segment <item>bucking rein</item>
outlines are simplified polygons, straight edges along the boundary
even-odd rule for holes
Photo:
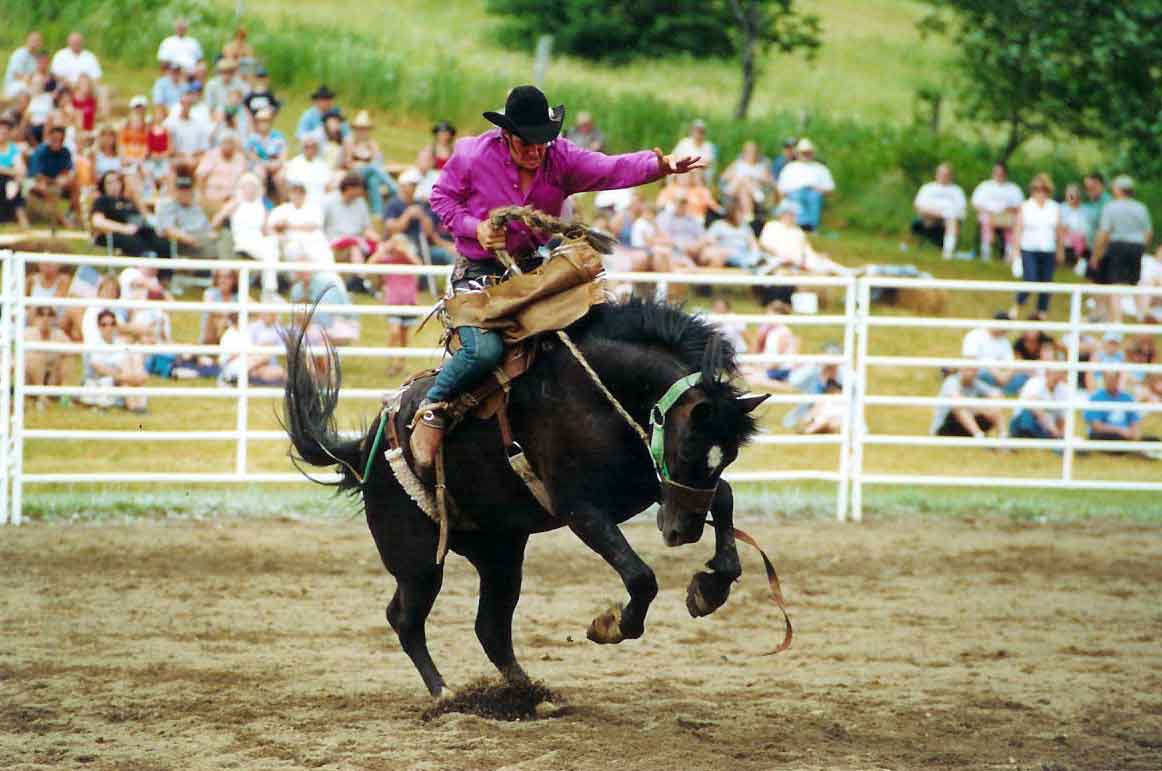
[[[708,512],[717,488],[703,489],[688,487],[672,480],[665,459],[665,423],[668,412],[702,377],[698,371],[674,382],[650,411],[650,430],[648,434],[609,390],[564,329],[555,329],[556,336],[577,361],[599,391],[642,441],[652,460],[659,482],[659,490],[668,485],[693,504]],[[385,451],[385,459],[403,489],[440,527],[435,562],[441,564],[448,549],[449,518],[442,447],[437,454],[435,490],[427,490],[408,466],[395,432],[392,406],[398,406],[398,395],[391,405],[383,405],[362,476],[351,469],[362,487],[370,477],[374,459],[381,446],[386,426],[392,435],[391,448]],[[498,208],[489,215],[493,229],[503,229],[510,221],[519,220],[532,229],[564,235],[567,240],[583,241],[598,252],[608,253],[612,243],[608,237],[582,226],[570,225],[527,207]],[[541,506],[550,514],[554,514],[547,490],[531,468],[519,444],[512,440],[504,405],[497,413],[510,466]],[[785,629],[783,641],[768,656],[790,648],[793,633],[777,573],[772,561],[751,535],[735,526],[732,533],[736,539],[753,547],[762,558],[773,603],[783,616]],[[520,275],[524,272],[506,250],[495,250],[494,254],[511,275]],[[507,391],[509,377],[496,371],[502,389]],[[441,307],[442,300],[425,319],[431,318]]]

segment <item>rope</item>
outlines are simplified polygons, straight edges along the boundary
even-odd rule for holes
[[[365,484],[368,479],[369,481],[373,462],[381,443],[384,432],[385,424],[388,414],[388,410],[384,409],[381,413],[381,415],[371,448],[368,456],[363,475],[363,479],[359,480],[361,484]]]
[[[612,237],[579,224],[566,222],[527,206],[510,206],[494,209],[490,214],[490,223],[495,228],[502,228],[512,221],[519,221],[531,229],[547,233],[558,234],[569,240],[585,240],[593,249],[603,254],[610,254],[616,242]]]
[[[606,387],[585,357],[566,332],[562,330],[557,330],[558,337],[579,363],[598,389],[609,402],[615,410],[639,436],[649,452],[650,442],[648,434],[626,410],[612,393]]]

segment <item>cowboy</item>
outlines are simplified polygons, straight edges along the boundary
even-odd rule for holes
[[[475,137],[459,139],[432,192],[429,204],[453,237],[458,255],[452,274],[452,292],[479,290],[487,277],[503,276],[505,269],[492,251],[504,249],[521,264],[536,259],[536,251],[546,241],[521,223],[509,223],[504,230],[492,228],[488,214],[495,208],[510,205],[531,206],[552,216],[560,216],[565,200],[574,193],[639,186],[666,176],[703,168],[699,157],[664,156],[659,149],[612,156],[580,148],[567,139],[558,139],[566,112],[563,104],[550,109],[546,96],[535,86],[523,85],[510,91],[503,112],[486,112],[482,115],[497,127]],[[462,346],[442,368],[416,412],[420,417],[411,438],[412,457],[421,474],[431,470],[447,424],[444,405],[499,365],[505,350],[500,332],[464,326],[455,329]]]

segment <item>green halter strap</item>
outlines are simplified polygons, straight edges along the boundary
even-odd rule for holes
[[[651,432],[649,445],[650,453],[656,468],[662,480],[670,482],[670,474],[665,459],[665,424],[666,416],[671,408],[677,403],[686,392],[697,385],[702,380],[702,372],[695,372],[680,379],[673,383],[652,409],[650,415]]]

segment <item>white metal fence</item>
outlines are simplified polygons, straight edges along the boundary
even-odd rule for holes
[[[839,354],[742,355],[741,363],[758,365],[835,364],[842,372],[842,394],[774,394],[767,402],[778,406],[835,401],[844,405],[842,428],[838,434],[810,435],[763,432],[754,447],[822,445],[837,447],[838,461],[826,468],[792,469],[766,468],[730,472],[726,478],[742,484],[814,480],[835,483],[837,517],[862,519],[864,485],[947,485],[1162,490],[1162,483],[1075,479],[1072,462],[1078,449],[1099,449],[1112,443],[1077,439],[1075,412],[1086,404],[1077,396],[1069,405],[1004,400],[1003,407],[1066,408],[1067,429],[1062,440],[967,439],[868,432],[867,407],[933,407],[943,404],[971,406],[990,400],[942,399],[930,395],[875,394],[867,389],[869,370],[887,367],[955,367],[970,363],[955,357],[887,356],[873,354],[873,332],[882,329],[969,329],[983,326],[1069,333],[1069,356],[1066,362],[1003,362],[1009,368],[1064,368],[1072,380],[1077,372],[1098,368],[1078,361],[1080,334],[1113,330],[1154,333],[1159,327],[1084,323],[1081,314],[1085,295],[1128,294],[1135,289],[1074,285],[926,280],[874,277],[732,276],[695,274],[609,273],[609,281],[725,286],[793,286],[803,289],[827,289],[842,293],[842,315],[708,314],[711,321],[832,327],[841,343]],[[286,305],[265,305],[241,291],[231,303],[29,297],[24,292],[28,264],[49,262],[110,268],[151,267],[185,270],[229,269],[237,271],[241,288],[262,265],[250,261],[214,262],[3,252],[0,286],[0,465],[0,522],[21,522],[24,485],[71,483],[254,483],[289,483],[303,481],[298,472],[251,470],[248,450],[250,442],[286,442],[283,432],[249,427],[250,401],[281,398],[282,389],[249,385],[247,358],[281,353],[280,349],[243,346],[237,386],[53,386],[26,384],[23,374],[26,351],[80,354],[103,347],[95,344],[25,341],[27,309],[48,305],[59,309],[97,305],[114,308],[156,308],[171,312],[236,312],[241,330],[255,313],[287,311]],[[199,400],[226,399],[235,402],[235,424],[232,430],[201,430],[193,426],[164,431],[31,428],[25,410],[26,399],[44,396],[79,396],[83,393],[116,396],[144,396]],[[84,442],[88,447],[110,442],[164,442],[233,441],[233,471],[217,473],[124,471],[81,473],[24,471],[28,440]],[[1070,298],[1070,321],[1034,323],[910,317],[872,313],[873,288],[960,291],[1047,291]],[[864,448],[874,446],[1052,448],[1062,451],[1060,478],[988,477],[864,472]],[[349,305],[320,305],[320,311],[368,317],[424,317],[429,308],[362,303]],[[437,358],[441,349],[349,346],[338,349],[341,358]],[[356,266],[339,264],[325,269],[343,273],[445,276],[448,268],[392,265]],[[123,345],[118,348],[144,353],[219,354],[220,347],[167,342],[154,345]],[[380,400],[389,390],[377,388],[343,388],[344,399]],[[1162,371],[1162,366],[1101,365],[1102,369]],[[279,271],[318,271],[319,265],[282,263]],[[1162,411],[1162,404],[1119,405],[1147,412]],[[1142,449],[1134,443],[1118,442],[1119,449]],[[736,466],[748,465],[746,451]]]

